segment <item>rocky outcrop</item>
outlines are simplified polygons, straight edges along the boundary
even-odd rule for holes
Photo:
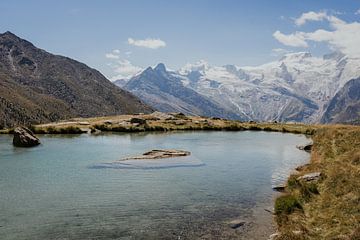
[[[146,120],[142,118],[131,118],[130,121],[130,123],[145,124],[146,124]]]
[[[40,142],[39,138],[36,137],[31,130],[25,127],[16,127],[14,131],[13,144],[14,146],[19,147],[31,147],[36,146],[40,144]]]
[[[310,181],[315,181],[319,180],[321,176],[321,172],[312,172],[314,173],[309,173],[304,175],[297,178],[298,181],[302,181],[301,180],[309,182]]]
[[[187,151],[182,150],[178,150],[170,149],[168,150],[152,150],[148,152],[146,152],[141,155],[127,158],[126,158],[122,160],[127,160],[154,159],[168,158],[179,157],[189,156],[191,153]]]

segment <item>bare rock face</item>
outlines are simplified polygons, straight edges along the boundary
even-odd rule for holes
[[[36,146],[40,144],[40,142],[39,138],[36,137],[31,130],[25,127],[16,127],[14,131],[13,144],[14,146],[19,147],[31,147]]]
[[[299,177],[296,179],[300,181],[301,180],[309,182],[310,181],[315,181],[319,180],[321,176],[321,172],[312,172],[314,173],[309,173]]]

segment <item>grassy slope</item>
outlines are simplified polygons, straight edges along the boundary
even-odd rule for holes
[[[32,126],[36,133],[81,133],[82,131],[93,130],[129,132],[148,131],[195,130],[257,130],[287,132],[312,135],[314,143],[310,163],[298,168],[298,174],[289,177],[287,192],[284,196],[295,208],[289,211],[279,212],[276,216],[280,234],[276,239],[346,239],[350,240],[360,239],[360,127],[345,125],[315,125],[268,123],[245,123],[220,119],[212,119],[200,117],[192,117],[178,116],[172,120],[162,120],[156,119],[151,115],[121,115],[117,116],[93,118],[79,118],[61,122]],[[304,183],[295,179],[306,173],[320,171],[322,176],[319,182],[313,184]],[[134,117],[146,119],[146,124],[131,124],[129,120]],[[8,133],[6,129],[3,133]]]
[[[317,130],[313,137],[314,144],[310,163],[302,167],[298,168],[299,173],[289,178],[287,191],[290,197],[294,197],[301,206],[302,209],[296,209],[291,213],[281,213],[276,216],[277,221],[281,235],[276,239],[347,239],[351,240],[360,239],[360,127],[335,125],[333,126],[325,126]],[[295,180],[297,177],[310,172],[321,172],[322,176],[318,182],[314,183],[306,183]]]

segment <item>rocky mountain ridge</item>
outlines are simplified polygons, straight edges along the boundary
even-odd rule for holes
[[[341,53],[336,52],[319,57],[314,57],[308,52],[287,54],[277,61],[255,67],[239,67],[234,65],[212,66],[203,60],[193,64],[188,64],[176,71],[169,71],[164,67],[164,78],[168,81],[176,81],[178,86],[192,90],[204,97],[211,100],[216,105],[232,115],[234,119],[262,121],[271,121],[316,123],[320,122],[327,123],[340,121],[340,118],[323,117],[331,101],[347,82],[360,76],[360,59],[348,57]],[[142,72],[127,82],[122,80],[122,86],[153,106],[160,94],[155,91],[151,91],[152,101],[148,101],[147,89],[140,86],[135,91],[131,88],[140,77],[143,83],[150,82]],[[167,101],[172,108],[177,109],[177,102]],[[208,111],[205,115],[209,116],[216,115]],[[172,95],[168,88],[169,100]],[[348,116],[352,118],[357,116],[353,114]],[[354,119],[347,119],[351,123]],[[198,113],[189,111],[196,115]],[[356,92],[359,97],[360,92]]]
[[[18,37],[9,31],[0,35],[0,127],[11,127],[17,125],[24,125],[54,121],[67,118],[76,117],[84,117],[110,115],[141,112],[149,112],[153,109],[132,94],[117,87],[107,79],[98,71],[89,67],[84,64],[66,57],[54,55],[36,47],[31,43]]]

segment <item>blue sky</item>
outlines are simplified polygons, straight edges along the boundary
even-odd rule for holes
[[[256,1],[226,0],[142,0],[105,0],[101,1],[69,0],[56,1],[2,0],[0,4],[0,32],[11,31],[21,37],[50,52],[71,57],[99,70],[110,78],[125,73],[120,70],[121,66],[130,67],[129,71],[147,67],[163,62],[172,69],[176,69],[186,64],[203,59],[214,65],[235,64],[240,66],[249,65],[258,65],[273,60],[286,51],[309,51],[316,55],[320,55],[329,51],[339,46],[343,49],[342,43],[334,43],[332,39],[324,40],[312,35],[295,33],[300,31],[304,33],[321,29],[332,31],[330,16],[334,16],[348,24],[360,21],[360,14],[355,14],[360,8],[360,1],[340,0],[336,1],[290,0],[273,1],[267,0]],[[314,19],[305,19],[304,23],[296,25],[296,18],[310,11],[317,14]],[[319,17],[322,11],[327,17]],[[306,46],[300,41],[307,41]],[[275,31],[280,32],[274,36]]]

